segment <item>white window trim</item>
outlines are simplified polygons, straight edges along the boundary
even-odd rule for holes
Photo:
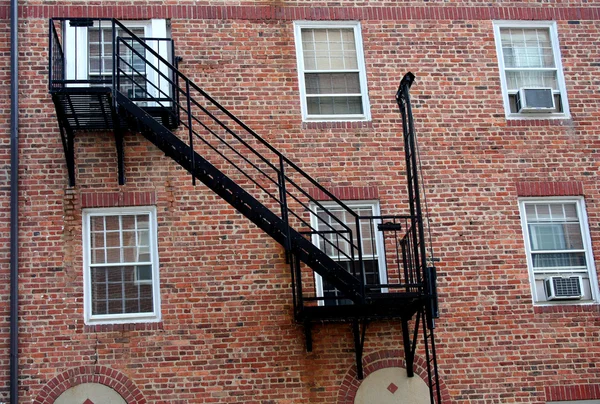
[[[382,222],[379,220],[374,220],[375,230],[375,238],[376,244],[380,283],[386,285],[388,281],[385,263],[385,257],[380,256],[382,255],[384,243],[382,232],[377,230],[376,226]],[[380,216],[380,208],[379,201],[373,200],[358,200],[356,201],[344,201],[344,204],[352,210],[362,208],[372,208],[372,216]],[[315,289],[316,297],[320,298],[324,297],[323,288],[323,278],[318,274],[314,272],[315,284]],[[317,230],[318,220],[315,214],[317,208],[317,204],[311,203],[310,208],[310,224],[312,229]],[[340,206],[337,202],[321,201],[319,203],[325,208],[336,208]],[[318,247],[319,241],[318,235],[313,234],[311,238],[312,243]],[[325,301],[319,300],[317,305],[323,306]],[[384,293],[388,292],[387,287],[380,290]]]
[[[67,20],[65,23],[64,42],[64,49],[66,64],[66,80],[86,80],[89,78],[88,73],[89,51],[88,44],[88,27],[72,27]],[[120,22],[128,28],[144,28],[144,37],[149,38],[169,38],[166,19],[152,19],[150,20],[124,20]],[[169,86],[168,80],[162,77],[155,71],[151,69],[147,72],[149,82],[155,83],[159,82],[159,87],[168,94],[170,91],[165,91]],[[170,57],[166,48],[162,47],[156,51],[165,59],[169,61]],[[158,65],[158,59],[153,55],[148,55],[148,61],[155,66]],[[158,90],[152,87],[148,90],[152,96],[158,96]],[[168,76],[166,67],[162,65],[160,67],[161,72]],[[111,26],[111,21],[102,21],[102,26]],[[77,84],[72,86],[79,87],[90,86],[87,84]]]
[[[294,32],[298,73],[299,88],[301,103],[302,120],[306,122],[356,121],[370,121],[371,119],[367,82],[365,61],[360,22],[356,21],[294,21]],[[354,30],[359,77],[363,110],[364,114],[332,115],[309,115],[307,108],[307,100],[306,87],[304,75],[304,60],[302,48],[302,41],[301,30],[304,28],[320,28],[324,29],[333,28],[350,28]]]
[[[523,239],[524,243],[533,303],[538,306],[561,305],[571,305],[592,304],[597,303],[600,295],[597,274],[593,254],[585,202],[584,197],[542,197],[538,198],[520,198],[518,199]],[[533,268],[531,248],[525,209],[525,204],[538,203],[575,203],[577,210],[584,248],[587,265],[587,271],[589,278],[591,294],[591,300],[537,301],[537,295],[535,275]]]
[[[493,25],[496,49],[496,53],[498,61],[501,85],[505,115],[507,119],[521,119],[525,120],[538,119],[566,119],[570,118],[570,112],[566,87],[562,65],[562,60],[558,38],[557,25],[555,21],[493,21]],[[506,80],[504,60],[502,50],[500,28],[548,28],[550,35],[556,67],[558,88],[561,98],[562,112],[552,113],[511,113],[510,108],[510,104]]]
[[[84,321],[87,325],[157,322],[161,320],[161,313],[159,269],[157,238],[157,225],[156,208],[153,206],[137,206],[135,207],[107,208],[95,208],[83,209],[82,216],[83,221],[82,228],[83,252],[84,308]],[[102,216],[114,214],[128,214],[148,214],[150,218],[149,223],[150,252],[152,264],[153,292],[154,311],[151,313],[136,313],[101,315],[92,315],[91,288],[92,286],[90,272],[90,256],[89,251],[91,243],[90,236],[90,218],[93,216]]]

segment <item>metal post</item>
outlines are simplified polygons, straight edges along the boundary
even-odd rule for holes
[[[195,170],[195,154],[193,144],[193,140],[192,117],[191,105],[190,82],[186,78],[186,94],[187,106],[188,120],[187,118],[188,124],[189,139],[190,153],[190,159],[192,166],[192,183],[195,187],[196,183]]]

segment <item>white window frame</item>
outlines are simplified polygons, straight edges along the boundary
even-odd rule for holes
[[[157,240],[157,227],[156,208],[153,206],[137,206],[135,207],[105,208],[97,208],[83,209],[82,216],[83,222],[82,229],[83,251],[84,307],[84,320],[85,324],[111,324],[130,323],[157,322],[161,320],[161,313],[159,267]],[[91,257],[90,250],[91,246],[90,231],[90,218],[96,216],[121,215],[127,214],[145,214],[149,215],[149,245],[152,273],[153,312],[143,313],[110,314],[96,315],[92,315],[92,285],[90,269]],[[139,279],[140,284],[147,284],[148,280],[143,279]]]
[[[598,302],[599,296],[598,280],[593,255],[587,215],[585,205],[584,197],[544,197],[542,198],[522,198],[518,199],[522,230],[528,268],[533,303],[537,305],[559,305],[588,304]],[[542,277],[556,275],[576,273],[584,273],[584,271],[558,270],[545,272],[541,271],[537,271],[537,278],[533,267],[532,251],[525,207],[529,204],[560,204],[571,203],[575,204],[577,211],[587,267],[585,272],[587,272],[588,282],[584,279],[584,290],[588,285],[591,295],[589,299],[584,298],[580,300],[554,300],[550,301],[540,299],[539,296],[545,296],[544,290],[538,290],[538,285]]]
[[[382,222],[379,220],[374,220],[375,244],[377,250],[377,254],[379,274],[379,280],[381,284],[385,285],[388,281],[385,262],[385,257],[381,255],[384,250],[384,241],[382,232],[377,230],[377,225]],[[367,200],[359,200],[355,201],[343,201],[346,206],[352,210],[364,208],[372,208],[372,216],[380,216],[380,208],[379,201]],[[318,274],[314,272],[316,298],[324,298],[323,285],[323,278]],[[310,225],[313,230],[318,230],[319,221],[315,213],[316,213],[318,206],[311,202],[310,209]],[[339,203],[328,201],[319,202],[325,209],[330,208],[340,208]],[[311,240],[314,245],[319,246],[319,236],[313,233]],[[323,306],[325,301],[319,300],[317,305]],[[384,293],[388,292],[387,287],[380,290]]]
[[[298,72],[299,89],[301,102],[302,119],[306,122],[333,121],[371,121],[365,62],[360,22],[356,21],[330,21],[326,22],[312,21],[294,21],[294,31]],[[301,31],[306,28],[311,29],[324,29],[347,28],[353,29],[354,33],[357,60],[363,112],[363,114],[308,115],[304,62]]]
[[[64,49],[66,64],[66,80],[89,80],[88,67],[89,58],[88,37],[88,27],[72,27],[67,20],[65,23],[64,42]],[[144,28],[144,37],[149,38],[170,38],[167,25],[167,20],[163,19],[152,19],[150,20],[127,20],[119,21],[127,28]],[[159,87],[169,95],[170,90],[166,91],[170,85],[166,79],[162,77],[151,68],[147,73],[148,82],[159,83]],[[161,47],[155,50],[166,60],[170,61],[170,56],[166,47]],[[153,55],[148,55],[147,58],[150,63],[156,66],[158,62],[157,58]],[[147,90],[153,97],[158,97],[159,90],[153,87]],[[102,27],[108,27],[112,26],[112,22],[107,20],[102,22]],[[167,68],[161,64],[160,68],[161,72],[168,76]],[[89,86],[87,84],[77,84],[71,86],[80,87]]]
[[[506,119],[563,119],[570,118],[570,113],[562,63],[562,59],[558,39],[557,25],[555,21],[494,21],[493,25],[497,57],[499,66],[500,79],[502,91]],[[500,29],[502,28],[545,28],[549,30],[556,69],[558,89],[554,94],[560,94],[562,108],[562,112],[540,113],[512,113],[510,109],[510,102],[508,89],[506,79],[504,60],[502,47]]]

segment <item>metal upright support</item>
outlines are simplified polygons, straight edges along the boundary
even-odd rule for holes
[[[115,124],[114,129],[115,144],[117,153],[118,177],[118,181],[119,185],[124,185],[125,183],[124,153],[124,136],[122,131],[118,122],[118,115],[114,121]]]
[[[363,351],[367,324],[366,319],[363,323],[361,332],[359,320],[355,318],[352,323],[352,327],[355,346],[355,354],[357,370],[357,378],[361,381],[364,377],[364,372],[362,362]]]
[[[188,118],[187,121],[189,137],[190,157],[190,161],[194,170],[195,168],[195,155],[193,143],[193,139],[194,135],[193,136],[192,120],[191,101],[190,88],[190,84],[189,80],[186,80],[186,96],[187,114]],[[192,185],[196,186],[196,177],[192,173]]]
[[[119,83],[118,64],[117,59],[120,54],[119,44],[116,37],[116,31],[115,22],[113,19],[112,24],[112,40],[113,44],[112,67],[112,82],[113,102],[111,108],[111,113],[112,117],[117,157],[118,181],[119,185],[125,185],[124,150],[124,135],[120,123],[120,119],[117,112],[118,105],[117,104],[115,95],[119,88]]]
[[[62,112],[62,108],[57,106],[56,108],[62,144],[64,150],[70,187],[75,187],[75,167],[74,144],[74,134]],[[53,98],[55,104],[58,102]]]
[[[409,329],[408,319],[403,317],[402,320],[403,345],[404,349],[406,366],[407,377],[414,377],[414,353],[411,348],[410,334]]]
[[[308,352],[312,352],[313,347],[312,342],[312,335],[311,324],[310,320],[305,320],[304,323],[305,338],[306,346],[306,351]]]

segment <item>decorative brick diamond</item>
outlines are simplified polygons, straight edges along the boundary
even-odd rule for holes
[[[390,383],[390,384],[387,388],[387,390],[391,392],[393,395],[398,389],[398,385],[397,387],[394,383]],[[83,403],[86,404],[88,403]]]
[[[94,402],[88,398],[83,404],[94,404]]]

